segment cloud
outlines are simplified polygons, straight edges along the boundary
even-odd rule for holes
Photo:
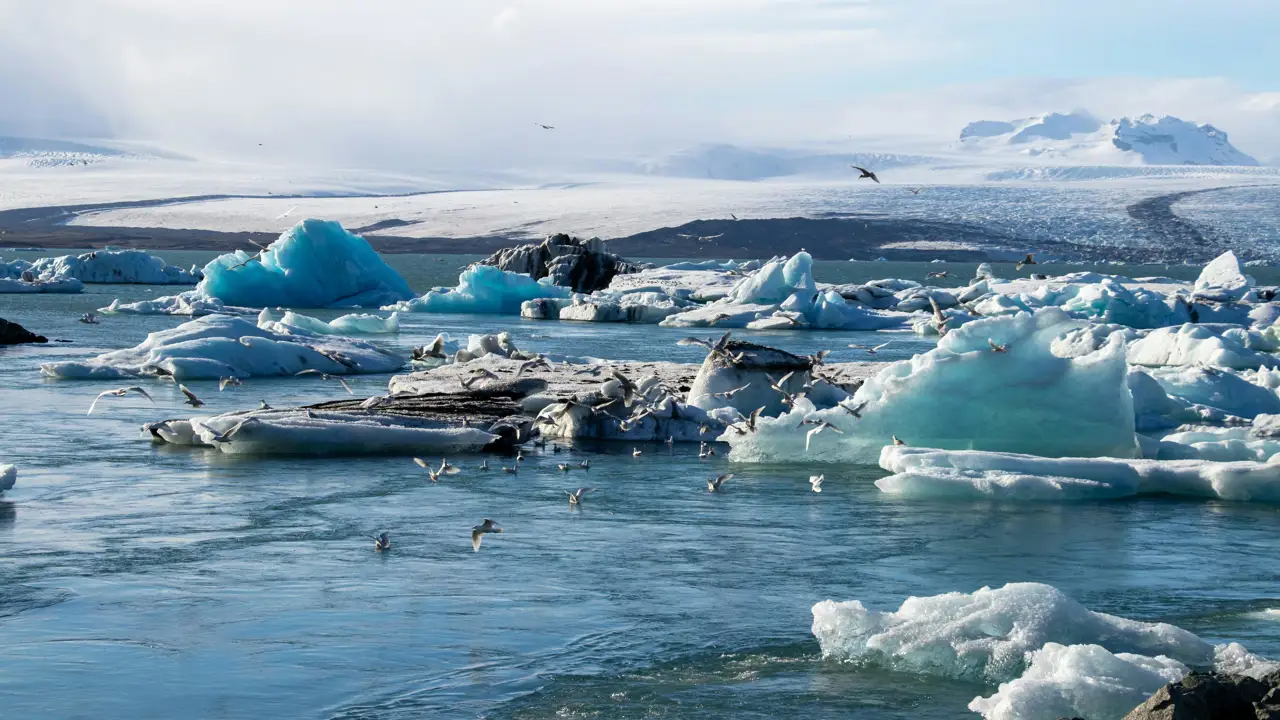
[[[1165,112],[1222,126],[1245,148],[1276,146],[1275,87],[1251,88],[1234,77],[1139,76],[1144,58],[1127,59],[1127,77],[1101,77],[1090,65],[1091,32],[1113,33],[1106,23],[1086,23],[1103,0],[1033,3],[993,0],[478,0],[460,3],[245,0],[58,0],[0,6],[0,134],[103,135],[153,142],[207,157],[258,158],[282,162],[424,171],[448,168],[539,168],[578,158],[642,153],[706,141],[794,144],[853,135],[908,133],[950,138],[969,120],[1084,107],[1101,115]],[[1260,25],[1276,11],[1262,3],[1235,10],[1233,21]],[[1176,35],[1173,18],[1151,14],[1143,33]],[[1151,0],[1114,11],[1135,17],[1157,8]],[[1077,36],[1054,35],[1050,20],[1068,23]],[[1043,80],[1047,66],[1077,77]],[[535,132],[534,121],[557,125],[556,133]]]

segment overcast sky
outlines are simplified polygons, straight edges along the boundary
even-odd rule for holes
[[[847,142],[851,151],[884,135],[953,137],[971,119],[1006,119],[1053,110],[1087,109],[1104,118],[1147,112],[1212,123],[1228,131],[1237,147],[1264,160],[1280,158],[1280,0],[443,0],[14,0],[0,4],[0,134],[52,137],[108,137],[143,141],[198,155],[390,169],[533,166],[564,156],[634,156],[705,142],[783,145]],[[541,131],[534,122],[553,124],[556,132]]]

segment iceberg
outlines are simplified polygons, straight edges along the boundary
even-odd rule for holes
[[[119,314],[170,315],[198,317],[213,314],[251,314],[255,311],[251,308],[244,308],[225,305],[218,299],[206,297],[198,291],[193,290],[171,296],[163,296],[159,298],[131,303],[122,303],[116,298],[107,306],[98,309],[105,314]]]
[[[1243,273],[1239,261],[1233,252],[1228,250],[1206,265],[1195,282],[1193,297],[1198,300],[1207,300],[1213,302],[1237,302],[1245,298],[1254,284],[1253,279]]]
[[[1115,332],[1097,350],[1077,349],[1067,358],[1053,352],[1056,338],[1087,325],[1055,307],[1028,313],[973,321],[945,335],[934,349],[888,366],[864,383],[842,407],[820,410],[807,398],[799,399],[790,413],[758,422],[756,432],[721,436],[732,447],[730,460],[750,462],[786,461],[802,456],[815,461],[873,463],[894,435],[913,446],[1031,452],[1048,456],[1136,456],[1134,405],[1127,383],[1123,335]],[[844,432],[815,435],[806,452],[806,434],[799,426],[804,420],[829,422]]]
[[[1127,352],[1127,359],[1130,364],[1152,367],[1199,365],[1240,370],[1279,365],[1277,358],[1264,350],[1274,349],[1273,341],[1261,333],[1236,326],[1205,325],[1188,323],[1175,327],[1167,327],[1153,330],[1144,337],[1131,343]]]
[[[167,264],[163,259],[141,250],[120,250],[108,249],[94,251],[76,256],[70,255],[37,259],[30,268],[43,278],[73,278],[85,283],[149,284],[155,285],[174,284],[197,284],[204,276],[198,268],[187,270]]]
[[[400,333],[399,314],[394,312],[387,318],[371,314],[346,314],[328,322],[290,311],[285,311],[278,316],[266,307],[258,314],[258,327],[273,329],[276,324],[304,330],[319,335],[385,334]]]
[[[0,496],[6,491],[12,489],[16,483],[17,475],[17,469],[15,465],[11,464],[0,464]]]
[[[1190,632],[1166,623],[1147,623],[1091,611],[1055,587],[1037,583],[1011,583],[999,588],[984,587],[973,593],[952,592],[933,597],[909,597],[897,611],[871,611],[856,600],[837,602],[827,600],[814,604],[812,630],[826,658],[879,666],[890,670],[986,682],[1001,682],[1019,678],[1029,667],[1028,654],[1051,643],[1062,645],[1099,645],[1111,652],[1170,657],[1191,666],[1210,666],[1214,660],[1214,647]]]
[[[175,328],[151,333],[144,342],[135,347],[106,353],[85,361],[66,361],[41,364],[42,374],[59,378],[118,378],[161,375],[179,380],[291,375],[311,369],[330,374],[383,373],[401,369],[406,361],[371,344],[352,339],[311,333],[299,328],[275,325],[270,329],[262,328],[242,318],[223,315],[210,315],[189,321]]]
[[[46,279],[41,279],[28,275],[33,278],[29,280],[20,278],[6,278],[0,277],[0,293],[79,293],[83,291],[85,285],[80,281],[74,278],[58,277]]]
[[[540,298],[526,301],[521,305],[520,316],[530,319],[590,322],[657,324],[670,315],[687,310],[695,306],[694,302],[669,295],[659,291],[633,291],[618,293],[603,291],[589,295],[575,294],[568,299],[556,298]]]
[[[361,237],[348,232],[337,222],[307,219],[285,232],[265,250],[254,256],[241,251],[220,256],[204,266],[205,277],[196,288],[200,294],[226,304],[253,307],[375,307],[413,298],[413,293],[398,273],[384,262],[377,252]]]
[[[1267,370],[1260,370],[1253,373],[1238,373],[1233,370],[1194,366],[1152,368],[1147,371],[1169,396],[1197,405],[1218,410],[1225,414],[1251,419],[1259,414],[1280,414],[1280,398],[1273,386],[1267,384],[1270,377]]]
[[[881,449],[880,466],[894,474],[875,483],[883,493],[904,497],[1018,500],[1054,500],[1099,499],[1145,495],[1165,495],[1246,502],[1280,503],[1280,462],[1215,462],[1207,460],[1163,460],[1098,457],[1068,457],[1052,458],[1013,453],[934,449],[891,445]]]
[[[1129,653],[1113,653],[1099,645],[1063,645],[1051,642],[1029,654],[1029,667],[1021,677],[1002,684],[993,696],[974,699],[968,707],[988,720],[1054,720],[1062,717],[1121,718],[1166,684],[1180,680],[1190,669],[1177,660],[1162,655],[1151,657]]]
[[[404,312],[462,313],[489,314],[520,314],[522,302],[538,298],[568,298],[572,293],[571,289],[554,285],[548,277],[539,282],[526,275],[504,271],[490,265],[473,265],[460,274],[458,287],[452,288],[439,288],[428,292],[422,297],[404,300],[380,308]]]

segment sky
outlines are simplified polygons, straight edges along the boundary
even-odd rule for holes
[[[1235,145],[1265,161],[1280,161],[1280,2],[1273,0],[517,0],[14,0],[0,4],[0,134],[60,138],[111,138],[141,142],[202,157],[397,170],[428,168],[528,168],[574,158],[638,157],[714,141],[757,146],[890,145],[900,139],[952,140],[967,122],[1082,109],[1104,118],[1151,112],[1211,123],[1229,132]]]

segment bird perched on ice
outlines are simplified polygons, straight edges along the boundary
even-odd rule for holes
[[[380,552],[388,551],[391,547],[391,545],[388,532],[384,532],[372,538],[375,540],[375,551]]]
[[[154,404],[154,400],[142,387],[134,386],[105,391],[97,395],[86,414],[90,416],[95,408],[98,401],[104,397],[110,396],[117,397],[122,397],[131,392],[135,392],[145,397]]]
[[[818,493],[822,492],[821,486],[825,478],[825,475],[811,475],[809,479],[813,492]]]
[[[237,387],[243,385],[240,379],[234,376],[226,376],[219,379],[219,390],[220,392],[224,390],[228,387]]]
[[[82,315],[79,321],[85,324],[99,324],[98,314],[90,312]]]
[[[272,410],[273,408],[263,398],[260,402],[259,410]]]
[[[895,446],[905,446],[906,444],[905,442],[899,439],[896,435],[891,435],[892,441]]]
[[[734,476],[731,472],[714,478],[707,481],[707,489],[709,493],[719,492],[722,484]]]
[[[565,491],[569,499],[569,505],[574,506],[581,505],[583,496],[595,488],[581,487],[574,491]]]
[[[880,182],[875,173],[862,167],[850,165],[850,167],[861,172],[857,179],[870,179],[879,184]]]
[[[184,403],[196,408],[202,407],[205,403],[201,400],[190,390],[184,384],[178,384],[179,389],[185,397]]]
[[[350,385],[342,378],[338,376],[328,374],[314,368],[310,368],[296,373],[295,376],[299,376],[312,374],[317,375],[323,380],[337,380],[346,390],[350,394],[354,395],[354,392]]]
[[[473,527],[471,535],[473,552],[478,552],[484,535],[491,533],[502,533],[503,529],[495,524],[491,519],[485,518],[482,524]]]

